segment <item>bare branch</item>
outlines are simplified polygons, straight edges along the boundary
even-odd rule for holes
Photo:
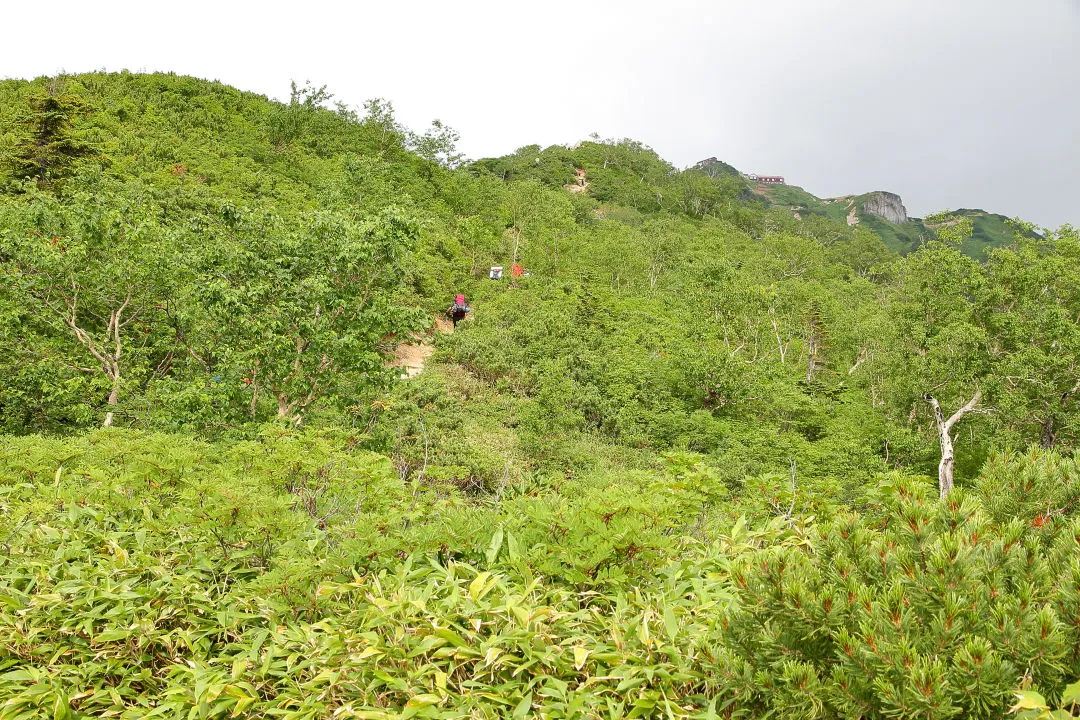
[[[795,506],[797,485],[796,463],[794,458],[789,458],[791,474],[791,502],[786,515],[790,520]]]
[[[848,370],[847,375],[850,376],[862,365],[867,358],[867,351],[865,347],[860,349],[860,350],[855,362],[852,367]]]
[[[781,363],[784,364],[786,357],[786,351],[779,332],[778,325],[774,317],[771,317],[770,320],[777,344],[780,356]],[[770,308],[769,312],[771,316],[774,311]]]
[[[981,389],[977,389],[972,398],[963,406],[956,411],[944,424],[945,430],[949,431],[961,418],[975,410],[982,398]],[[935,411],[940,413],[940,407],[935,399],[932,404],[935,406]]]

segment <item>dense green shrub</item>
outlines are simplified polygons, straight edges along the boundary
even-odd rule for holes
[[[568,717],[1001,717],[1021,676],[1053,699],[1080,670],[1080,526],[1069,518],[1056,532],[1021,521],[993,522],[975,495],[958,494],[941,503],[929,482],[901,479],[884,487],[864,516],[841,511],[828,520],[780,516],[768,522],[731,522],[713,514],[729,490],[693,456],[673,455],[667,482],[649,474],[575,485],[571,497],[508,494],[502,507],[468,509],[417,497],[376,456],[348,453],[333,437],[273,430],[257,440],[218,448],[173,437],[110,431],[65,444],[32,437],[6,442],[0,455],[3,553],[0,566],[0,717],[174,716],[391,717],[529,716]],[[437,537],[427,557],[401,553]],[[378,542],[396,533],[403,544]]]
[[[1077,467],[1080,242],[1074,230],[1020,235],[981,264],[962,254],[971,227],[960,219],[902,259],[871,232],[822,215],[804,219],[757,201],[735,172],[680,171],[631,139],[522,150],[462,167],[454,131],[438,123],[421,135],[399,125],[388,102],[373,99],[361,112],[334,104],[326,88],[295,87],[288,105],[185,76],[95,73],[1,84],[0,187],[0,473],[0,720],[43,717],[330,718],[358,717],[999,718],[1013,702],[1031,718],[1078,697],[1064,684],[1080,675],[1080,581]],[[421,377],[398,383],[387,363],[401,341],[435,345]],[[474,313],[452,333],[430,327],[455,292],[468,294]],[[529,273],[492,282],[486,269],[516,262]],[[564,189],[582,168],[588,184]]]
[[[855,515],[843,515],[807,531],[805,544],[763,549],[735,560],[730,571],[740,602],[740,611],[731,616],[716,670],[736,680],[733,706],[763,705],[783,717],[1001,717],[1008,695],[1022,676],[1034,677],[1041,687],[1055,688],[1080,673],[1080,597],[1078,593],[1080,526],[1072,522],[1056,537],[1019,519],[994,524],[974,498],[958,494],[943,503],[932,497],[931,487],[906,481],[895,486],[896,496],[881,509],[883,520],[874,523]]]
[[[1061,521],[1074,517],[1080,497],[1080,472],[1075,457],[1063,457],[1060,453],[1034,450],[1025,453],[1007,452],[991,457],[984,467],[976,484],[976,489],[985,508],[994,520],[1000,523],[1016,520],[1029,523],[1035,528],[1056,527]]]

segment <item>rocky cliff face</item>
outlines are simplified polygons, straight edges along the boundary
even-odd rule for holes
[[[907,222],[908,217],[900,196],[893,193],[882,191],[876,191],[866,195],[861,207],[863,211],[880,217],[891,222],[899,224]]]

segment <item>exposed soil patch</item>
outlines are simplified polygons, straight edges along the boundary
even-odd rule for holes
[[[404,379],[410,379],[419,375],[423,370],[427,360],[434,351],[432,336],[434,332],[451,333],[455,330],[452,322],[449,318],[441,317],[436,318],[434,327],[425,333],[413,336],[412,341],[399,344],[394,353],[394,359],[389,363],[389,367],[400,367],[403,371],[400,377]]]
[[[403,371],[401,377],[405,379],[410,379],[420,374],[424,368],[426,360],[434,352],[434,347],[429,343],[401,343],[395,351],[395,356],[390,367],[401,367]]]

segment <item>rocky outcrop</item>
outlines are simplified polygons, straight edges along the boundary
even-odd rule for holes
[[[857,227],[859,223],[859,218],[857,212],[857,207],[853,201],[848,207],[849,212],[846,219],[848,226]]]
[[[875,215],[896,224],[907,222],[908,217],[900,196],[893,193],[882,191],[876,191],[866,195],[861,208],[864,212]]]
[[[732,166],[714,157],[712,157],[694,164],[693,169],[700,171],[714,178],[727,175],[738,177],[740,174],[738,170]]]

